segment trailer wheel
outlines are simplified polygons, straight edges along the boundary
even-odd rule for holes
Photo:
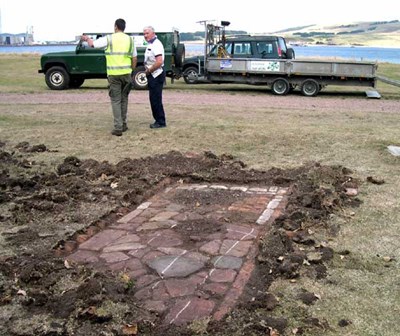
[[[315,96],[319,93],[320,89],[320,85],[319,84],[316,80],[312,79],[306,79],[301,85],[301,93],[305,96],[306,96],[310,97]]]
[[[183,74],[184,80],[186,84],[197,84],[198,82],[198,68],[194,67],[191,66],[184,70]]]
[[[70,77],[68,73],[63,67],[59,66],[54,66],[52,67],[46,71],[45,78],[46,83],[49,88],[53,90],[63,90],[68,88],[69,86],[70,81]]]
[[[148,83],[146,74],[144,66],[138,66],[134,71],[132,75],[132,84],[135,89],[140,90],[146,90],[148,87]]]
[[[276,95],[285,95],[289,92],[290,88],[290,84],[287,79],[283,78],[279,78],[275,80],[274,81],[271,86],[272,92]]]

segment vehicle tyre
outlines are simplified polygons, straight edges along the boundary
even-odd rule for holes
[[[148,89],[148,83],[146,74],[144,66],[138,66],[134,71],[132,75],[132,83],[134,88],[138,90],[144,90]]]
[[[63,90],[68,88],[69,86],[70,81],[70,77],[66,69],[60,66],[54,66],[47,70],[45,76],[45,80],[48,87],[53,90]]]
[[[198,82],[198,68],[194,67],[189,67],[185,69],[183,73],[184,80],[186,84],[197,84]]]
[[[320,89],[320,85],[319,84],[316,80],[312,79],[307,79],[301,84],[301,88],[300,88],[302,95],[310,97],[315,96],[319,93]]]
[[[175,66],[179,68],[183,66],[184,61],[185,57],[185,46],[183,43],[179,43],[176,48],[175,53]]]
[[[295,52],[293,48],[288,48],[286,54],[287,59],[295,59]]]
[[[290,88],[290,84],[287,79],[283,78],[278,78],[276,79],[275,79],[271,86],[272,92],[276,95],[285,95],[289,92]]]
[[[80,77],[73,77],[70,79],[69,88],[73,88],[77,89],[77,88],[81,87],[85,80],[84,78]]]

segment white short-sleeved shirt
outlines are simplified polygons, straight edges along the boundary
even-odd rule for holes
[[[162,57],[163,62],[162,66],[164,66],[164,48],[161,42],[156,38],[153,42],[148,44],[145,53],[144,64],[148,66],[152,66],[156,61],[156,56],[157,56],[161,55]],[[157,69],[151,73],[154,78],[155,78],[160,75],[163,71],[162,67]]]
[[[103,36],[98,39],[93,41],[93,47],[96,48],[106,48],[108,44],[108,40],[107,36]],[[132,37],[133,41],[132,56],[133,57],[137,57],[137,49],[135,43],[134,45],[134,40]]]

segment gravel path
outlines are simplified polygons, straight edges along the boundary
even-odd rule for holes
[[[334,111],[352,111],[356,110],[360,112],[400,112],[400,101],[392,100],[381,100],[356,97],[357,98],[350,98],[314,97],[312,98],[294,95],[282,96],[277,96],[267,93],[264,95],[237,94],[233,95],[225,92],[214,93],[206,92],[197,93],[164,90],[164,104],[187,105],[226,105],[228,101],[230,105],[239,106],[243,106],[247,108],[265,106],[269,107],[293,109],[314,109]],[[52,92],[40,94],[18,94],[8,93],[0,94],[0,104],[59,104],[82,103],[109,103],[109,99],[106,89],[99,92],[82,93],[60,92]],[[148,104],[148,91],[133,91],[130,96],[130,102],[138,104]]]

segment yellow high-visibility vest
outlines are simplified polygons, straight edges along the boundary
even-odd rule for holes
[[[107,67],[107,75],[119,75],[130,74],[132,70],[131,60],[132,60],[133,43],[134,43],[132,38],[126,34],[121,32],[118,32],[107,36],[108,42],[107,47],[105,51]]]

